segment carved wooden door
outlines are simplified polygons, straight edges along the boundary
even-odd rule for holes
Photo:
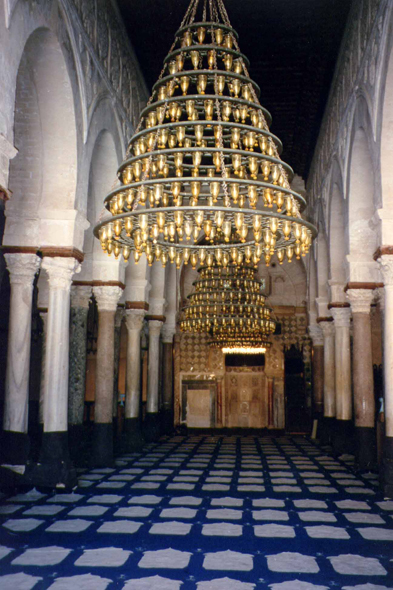
[[[267,400],[266,379],[264,373],[257,369],[252,369],[248,371],[241,370],[234,368],[227,368],[225,381],[226,385],[226,405],[227,427],[232,428],[262,428],[266,427],[268,423]]]

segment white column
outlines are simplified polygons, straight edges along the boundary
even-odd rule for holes
[[[32,294],[34,277],[40,266],[41,259],[34,254],[8,253],[5,257],[10,276],[11,291],[9,325],[6,380],[5,387],[4,420],[4,431],[27,433],[30,353],[32,304]]]
[[[142,310],[131,309],[126,311],[127,343],[127,359],[126,382],[126,393],[125,416],[126,419],[138,418],[140,413],[140,375],[141,347],[140,343],[141,335],[145,313],[146,312]]]
[[[335,330],[334,323],[329,321],[321,321],[319,324],[322,330],[324,341],[324,416],[327,418],[334,418],[336,414],[335,387]]]
[[[163,322],[156,320],[149,320],[149,349],[148,372],[148,381],[147,404],[147,413],[158,413],[159,375],[159,364],[160,360],[159,355],[159,345],[161,329]]]
[[[351,374],[350,341],[350,325],[351,311],[349,307],[336,308],[331,309],[335,327],[335,377],[336,399],[336,416],[337,420],[351,420],[352,414]]]
[[[383,333],[384,345],[383,349],[384,359],[383,367],[384,371],[384,387],[385,431],[386,437],[393,437],[393,255],[382,255],[378,260],[382,274],[384,285],[384,328]]]
[[[49,299],[47,326],[44,390],[44,433],[67,431],[68,419],[68,381],[69,359],[69,329],[70,307],[70,291],[73,274],[80,271],[80,265],[74,258],[52,257],[45,257],[41,267],[48,273]]]

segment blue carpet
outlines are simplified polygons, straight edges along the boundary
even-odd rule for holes
[[[258,589],[287,590],[337,589],[380,590],[393,587],[393,501],[385,501],[378,491],[376,475],[357,476],[351,468],[352,456],[342,456],[339,461],[305,437],[258,438],[249,436],[240,437],[176,436],[145,447],[142,452],[119,457],[115,469],[90,470],[80,474],[79,485],[72,494],[46,494],[37,490],[3,499],[0,508],[0,590],[111,590],[116,588],[128,590],[244,590]]]

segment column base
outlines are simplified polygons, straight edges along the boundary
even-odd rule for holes
[[[39,461],[35,463],[28,464],[25,473],[25,483],[36,486],[51,488],[73,488],[77,483],[77,476],[76,471],[70,460],[68,445],[68,431],[62,431],[60,432],[43,432],[42,443]]]
[[[384,443],[384,448],[382,464],[381,483],[382,489],[384,496],[389,498],[393,498],[393,437],[386,436]]]
[[[327,446],[327,445],[331,446],[332,442],[334,429],[335,419],[334,417],[327,417],[323,416],[318,427],[318,438],[320,442],[321,446]]]
[[[374,427],[355,427],[356,452],[357,468],[361,471],[376,469],[377,463],[376,433]]]
[[[119,450],[124,453],[136,451],[141,449],[145,443],[145,440],[142,432],[141,425],[139,417],[137,418],[125,418],[123,425],[123,432],[120,438],[119,443]]]
[[[146,413],[145,420],[143,426],[143,432],[146,442],[154,442],[158,440],[160,436],[160,422],[158,413]]]
[[[174,419],[173,410],[164,410],[160,415],[161,434],[164,435],[169,435],[173,433],[174,431]]]
[[[353,424],[351,420],[343,420],[337,419],[335,420],[332,444],[334,453],[338,455],[347,454],[354,454],[354,441]]]
[[[88,443],[88,428],[83,424],[69,424],[68,430],[69,434],[69,450],[72,461],[78,467],[89,465],[90,455],[90,449]]]
[[[30,450],[30,442],[29,437],[26,433],[4,430],[0,439],[0,464],[19,465],[24,465],[28,461]]]
[[[113,452],[113,427],[112,423],[96,423],[95,422],[93,432],[92,464],[95,467],[111,467],[114,461]]]

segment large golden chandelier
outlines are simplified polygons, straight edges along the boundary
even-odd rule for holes
[[[263,290],[262,281],[256,277],[256,268],[231,264],[224,268],[217,265],[210,267],[202,267],[198,270],[199,276],[193,284],[193,292],[187,297],[187,301],[182,311],[183,317],[180,322],[181,331],[195,333],[208,333],[211,339],[209,344],[214,347],[239,348],[266,348],[270,346],[267,337],[275,331],[276,323],[272,316],[272,311],[267,305]]]
[[[248,59],[240,52],[237,32],[232,28],[222,0],[206,0],[199,6],[199,0],[192,0],[164,63],[164,67],[129,145],[126,157],[118,171],[119,185],[105,198],[105,206],[112,215],[100,222],[94,230],[105,252],[127,260],[132,252],[136,263],[144,252],[150,265],[158,259],[165,266],[168,260],[178,266],[190,262],[194,268],[199,263],[207,266],[249,263],[256,264],[263,258],[268,265],[274,253],[280,263],[306,254],[316,233],[315,227],[301,218],[301,211],[306,205],[304,198],[289,188],[293,170],[280,159],[281,141],[269,131],[270,115],[258,102],[259,89],[248,73]]]

